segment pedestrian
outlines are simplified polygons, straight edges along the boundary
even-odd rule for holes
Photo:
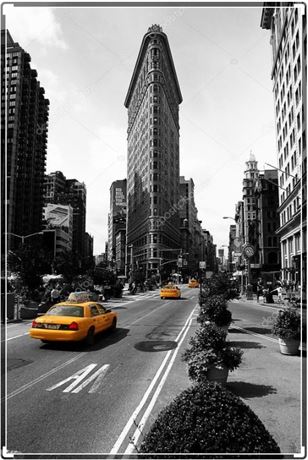
[[[282,289],[281,285],[279,285],[276,290],[277,291],[278,299],[278,303],[283,303],[282,294]]]
[[[51,298],[51,300],[53,303],[57,303],[60,299],[60,292],[57,288],[57,285],[56,287],[52,289],[50,294]]]
[[[263,297],[263,289],[264,289],[261,283],[258,282],[257,289],[257,301],[259,304],[259,298],[262,297]]]

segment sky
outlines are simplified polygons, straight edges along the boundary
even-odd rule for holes
[[[248,3],[242,7],[220,6],[213,7],[184,8],[150,7],[127,8],[121,7],[28,7],[5,5],[6,25],[12,36],[31,56],[31,66],[37,70],[39,79],[50,102],[50,112],[48,132],[47,173],[59,170],[68,178],[75,178],[87,185],[87,207],[86,230],[94,236],[94,255],[104,252],[108,232],[107,227],[110,198],[109,190],[112,181],[126,178],[127,133],[127,112],[124,102],[143,37],[152,24],[160,24],[168,38],[183,98],[180,108],[180,174],[195,181],[195,200],[202,226],[210,231],[218,248],[228,244],[228,236],[231,220],[224,220],[222,216],[234,216],[235,204],[242,199],[242,182],[245,166],[251,151],[256,157],[260,170],[268,168],[265,163],[276,164],[274,107],[272,89],[270,32],[260,28],[262,7],[253,7]]]

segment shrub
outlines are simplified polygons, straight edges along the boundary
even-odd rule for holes
[[[243,352],[239,348],[227,346],[218,352],[214,351],[212,348],[192,355],[187,359],[188,369],[188,374],[190,379],[200,383],[204,381],[208,378],[208,372],[212,367],[216,367],[221,368],[225,366],[231,371],[237,368],[241,364],[242,356]]]
[[[273,334],[283,339],[291,339],[289,338],[300,339],[300,315],[294,308],[289,308],[285,310],[279,310],[279,312],[272,329]]]
[[[231,371],[237,368],[241,362],[243,353],[239,348],[233,347],[226,341],[226,331],[222,331],[210,322],[209,324],[204,324],[189,341],[191,347],[185,350],[182,356],[183,361],[187,362],[188,366],[188,374],[191,379],[200,382],[207,378],[207,372],[212,366],[219,367],[225,366]]]
[[[183,355],[183,359],[186,361],[192,355],[203,351],[211,348],[212,350],[218,351],[224,348],[226,344],[226,338],[227,332],[219,328],[213,323],[204,324],[204,325],[196,331],[195,335],[190,338],[189,342],[190,348],[186,349]]]
[[[227,308],[227,302],[224,296],[222,295],[212,295],[210,296],[209,296],[201,307],[201,310],[204,311],[208,312],[210,314],[220,307],[224,307]]]
[[[184,391],[169,405],[161,412],[145,437],[140,448],[139,453],[279,453],[280,449],[275,441],[255,413],[236,396],[215,383],[202,383],[194,386]]]
[[[204,304],[207,298],[213,295],[223,295],[226,300],[229,300],[238,297],[238,293],[233,281],[230,280],[227,274],[223,273],[219,273],[214,275],[209,279],[204,280],[201,286],[200,290],[199,301],[200,305]]]
[[[213,321],[216,325],[221,327],[230,324],[232,321],[232,313],[227,309],[227,305],[225,301],[218,303],[215,298],[215,302],[207,302],[204,307],[202,307],[197,319],[201,324],[207,321]],[[221,296],[216,296],[219,297]]]

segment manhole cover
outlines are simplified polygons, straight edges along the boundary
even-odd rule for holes
[[[34,361],[29,361],[21,359],[17,359],[18,358],[14,359],[8,359],[7,366],[7,370],[10,371],[10,370],[18,368],[32,363]]]
[[[177,347],[177,342],[173,341],[145,341],[143,342],[139,342],[134,345],[135,348],[140,351],[149,352],[154,352],[167,351],[173,349]]]

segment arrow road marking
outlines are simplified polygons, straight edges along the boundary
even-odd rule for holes
[[[74,381],[67,387],[62,391],[68,393],[66,392],[78,393],[84,388],[91,382],[94,381],[94,382],[89,391],[89,393],[93,393],[97,392],[107,371],[109,364],[104,365],[93,374],[85,380],[84,380],[87,376],[98,364],[93,363],[78,371],[76,373],[47,389],[47,391],[52,391],[57,388],[63,385],[72,380]]]

